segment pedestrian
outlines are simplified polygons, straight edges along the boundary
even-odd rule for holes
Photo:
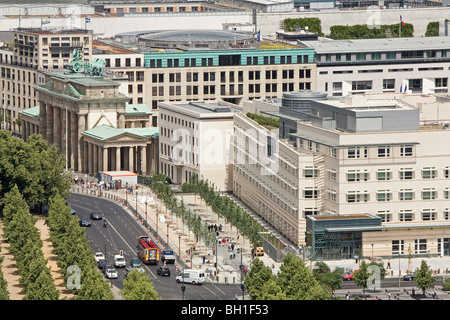
[[[238,295],[236,294],[235,296],[235,300],[238,300]]]
[[[391,300],[391,293],[389,291],[388,295],[388,299]]]
[[[387,265],[387,269],[390,269],[391,268],[390,259],[388,259]]]
[[[358,262],[358,256],[356,255],[354,257],[356,265]]]
[[[435,299],[438,299],[437,292],[435,288],[434,290],[434,294],[433,294]]]
[[[346,295],[346,300],[349,300],[350,298],[348,292]]]
[[[415,290],[416,289],[412,288],[412,295],[414,298],[415,294]]]

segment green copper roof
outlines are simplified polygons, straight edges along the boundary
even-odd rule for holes
[[[127,104],[126,107],[126,114],[134,115],[141,114],[152,114],[152,112],[148,106],[144,104]]]
[[[18,112],[21,114],[36,118],[37,119],[39,119],[39,115],[40,109],[39,105],[36,105],[38,106],[32,107]]]
[[[140,137],[144,137],[148,138],[153,137],[159,137],[159,127],[134,128],[117,128],[107,125],[100,125],[81,133],[84,135],[89,136],[99,140],[107,140],[125,133],[129,133]]]

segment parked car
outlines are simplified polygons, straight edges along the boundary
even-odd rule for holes
[[[413,281],[414,279],[414,274],[408,274],[404,276],[403,275],[403,280],[406,281]]]
[[[105,257],[104,254],[101,252],[96,252],[94,255],[96,262],[100,262],[98,261],[103,259],[104,261]]]
[[[105,271],[105,274],[108,279],[117,279],[118,277],[117,271],[111,266],[108,266]]]
[[[126,266],[126,262],[124,257],[120,255],[115,255],[114,258],[114,266],[117,267],[124,267]]]
[[[73,209],[70,210],[71,215],[75,215],[76,213],[77,212]]]
[[[345,281],[349,281],[353,280],[353,273],[351,272],[345,272],[345,273],[341,275],[342,279]]]
[[[91,225],[91,221],[90,223],[89,219],[85,218],[81,218],[80,221],[80,226],[85,227],[90,227]]]
[[[170,269],[167,267],[159,267],[157,270],[157,274],[163,276],[170,276]]]
[[[102,219],[102,215],[101,212],[95,211],[94,211],[90,213],[90,218],[93,220],[100,220]]]

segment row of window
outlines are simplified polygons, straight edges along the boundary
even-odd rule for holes
[[[363,61],[368,60],[377,61],[381,60],[406,59],[429,58],[436,58],[438,57],[443,58],[447,57],[448,50],[417,50],[413,51],[386,52],[376,52],[368,53],[364,52],[358,53],[348,53],[342,54],[338,53],[334,54],[316,54],[315,58],[316,62],[329,62],[334,61],[338,62],[343,61]]]
[[[196,95],[200,94],[209,95],[215,95],[217,90],[215,85],[205,85],[201,86],[191,85],[186,85],[184,94],[189,95]],[[277,83],[267,83],[262,86],[259,84],[248,84],[248,93],[260,93],[262,88],[264,88],[266,93],[279,93],[279,87]],[[230,84],[226,85],[220,85],[220,95],[241,95],[245,94],[244,88],[245,88],[244,84]],[[289,83],[283,83],[281,87],[283,92],[288,91],[294,91],[295,89],[304,90],[311,90],[311,82],[301,82],[297,84],[291,82]],[[151,92],[153,97],[160,96],[165,96],[167,93],[164,86],[151,87]],[[182,86],[168,86],[169,96],[182,96]],[[133,86],[129,84],[129,93],[133,93]],[[138,86],[138,93],[142,92],[143,88]]]
[[[349,182],[366,181],[370,181],[370,173],[366,170],[349,170],[346,174],[346,180]],[[434,167],[425,167],[420,170],[420,177],[425,180],[438,178],[438,170]],[[394,179],[393,172],[391,169],[378,169],[376,172],[376,180],[381,181],[388,181]],[[415,171],[411,168],[400,168],[397,176],[399,180],[410,180],[415,179]],[[442,177],[446,179],[450,178],[450,168],[444,168]],[[313,176],[310,173],[310,169],[304,169],[304,177],[309,178],[309,177],[317,177],[317,173]],[[336,176],[329,174],[330,180],[336,181]]]
[[[206,82],[211,81],[216,81],[216,72],[187,72],[186,75],[185,82],[195,82],[202,81]],[[265,80],[274,80],[278,79],[278,73],[281,73],[281,79],[295,79],[295,70],[292,69],[288,70],[269,70],[265,72]],[[244,80],[244,71],[228,71],[230,72],[222,71],[220,73],[220,82],[236,82],[234,81],[243,82]],[[165,73],[155,73],[151,75],[152,83],[163,83],[165,80]],[[180,72],[168,74],[169,82],[182,82],[182,73]],[[311,78],[311,69],[303,69],[299,70],[298,77],[301,79],[307,79]],[[261,71],[248,71],[248,80],[261,80]],[[137,72],[138,80],[144,80],[143,72]],[[203,74],[203,80],[199,76]]]
[[[416,199],[416,192],[412,189],[400,189],[397,193],[390,190],[378,190],[375,194],[375,198],[377,202],[383,202],[394,201],[393,194],[398,193],[397,201],[411,201]],[[348,203],[369,202],[371,193],[367,191],[348,191],[346,195],[346,202]],[[424,188],[419,191],[421,200],[438,200],[438,191],[434,188]],[[319,198],[319,190],[312,187],[304,189],[303,194],[304,198]],[[333,202],[337,202],[337,192],[333,189],[327,189],[327,199]],[[450,187],[443,189],[442,198],[446,200],[450,199]]]
[[[184,67],[207,66],[222,66],[237,65],[235,66],[244,65],[258,65],[301,64],[305,64],[309,63],[309,55],[285,56],[262,56],[246,57],[246,60],[241,60],[241,55],[219,55],[218,58],[188,58],[158,59],[149,59],[148,64],[150,68],[159,68],[163,67],[163,61],[165,61],[167,67]]]
[[[416,220],[425,221],[434,221],[438,220],[439,213],[441,214],[440,220],[450,220],[450,209],[446,208],[440,212],[434,209],[429,208],[425,208],[420,211],[416,212],[412,210],[401,210],[397,213],[398,221],[405,222],[411,222]],[[381,218],[382,222],[389,222],[393,221],[393,217],[394,213],[387,211],[378,211],[377,216]]]
[[[392,240],[391,245],[392,255],[403,255],[412,253],[417,254],[428,254],[429,252],[428,243],[427,239],[414,239],[414,248],[405,246],[405,240]],[[445,247],[447,249],[450,243],[450,238],[437,238],[437,253],[441,253]],[[410,250],[414,250],[414,252],[410,252]]]
[[[347,150],[347,158],[349,159],[364,158],[368,158],[368,154],[369,148],[367,147],[349,147]],[[395,147],[389,146],[377,146],[377,157],[382,158],[391,157],[392,152]],[[413,156],[413,145],[401,145],[397,148],[399,148],[399,155],[402,157],[408,157]]]

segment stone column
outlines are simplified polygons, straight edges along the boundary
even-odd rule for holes
[[[116,147],[116,170],[119,171],[121,170],[121,152],[120,147]]]
[[[94,169],[93,166],[93,144],[89,142],[88,145],[88,174],[92,174]]]
[[[46,136],[46,104],[41,102],[40,104],[39,111],[39,131],[45,141],[47,139]]]
[[[70,137],[70,158],[71,168],[75,170],[76,173],[79,169],[78,160],[78,118],[76,112],[71,112],[70,115],[70,125],[69,129]]]
[[[146,175],[147,173],[147,148],[148,147],[145,146],[141,147],[141,167],[142,175]]]
[[[60,152],[62,151],[61,144],[62,139],[61,138],[62,131],[61,130],[61,110],[58,106],[54,106],[53,108],[53,112],[54,116],[53,115],[54,120],[53,127],[54,127],[53,136],[53,142]]]
[[[108,159],[108,149],[107,147],[103,147],[103,171],[107,171],[109,170]]]
[[[78,140],[78,159],[79,171],[81,172],[85,172],[87,171],[85,165],[84,159],[85,155],[82,153],[86,154],[83,143],[83,139],[81,133],[86,130],[85,129],[85,115],[79,115],[78,118],[77,138]]]
[[[129,155],[128,167],[130,172],[134,172],[134,147],[129,147],[128,151]]]
[[[25,141],[27,141],[28,135],[28,121],[23,121],[22,138]]]
[[[88,143],[82,140],[80,143],[83,149],[83,152],[79,154],[81,155],[82,159],[81,163],[83,164],[83,171],[81,171],[85,173],[89,173],[88,170]]]
[[[98,146],[93,144],[92,143],[93,155],[93,172],[95,177],[98,171]]]
[[[46,139],[49,144],[53,144],[53,127],[54,123],[53,118],[53,106],[52,106],[48,104],[45,106],[47,107],[46,112],[46,134]]]

